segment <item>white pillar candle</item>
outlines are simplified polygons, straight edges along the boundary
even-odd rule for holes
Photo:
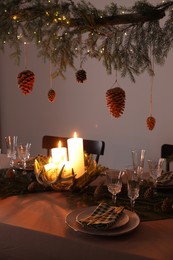
[[[78,178],[83,175],[85,170],[84,161],[84,155],[83,140],[82,138],[78,138],[76,132],[74,134],[74,138],[71,138],[67,140],[68,148],[69,161],[71,162],[72,166],[73,169],[75,174],[76,174],[76,178]]]
[[[66,178],[71,176],[72,174],[72,167],[73,169],[72,164],[70,161],[67,161],[65,164],[63,175],[63,177],[67,177]]]
[[[54,163],[59,163],[64,164],[67,160],[67,149],[66,147],[62,147],[61,145],[61,141],[58,142],[58,146],[57,148],[53,148],[51,149],[52,161]]]
[[[47,180],[48,181],[53,182],[51,181],[55,181],[58,175],[59,170],[55,164],[51,162],[47,163],[49,164],[44,165],[45,173],[44,171],[45,176],[44,176]]]

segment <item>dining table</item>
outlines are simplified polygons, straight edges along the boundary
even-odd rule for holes
[[[141,219],[137,212],[133,212],[129,209],[124,209],[130,219],[128,223],[121,227],[104,231],[95,230],[88,228],[81,227],[78,221],[79,216],[86,212],[91,212],[98,205],[91,196],[89,203],[84,197],[85,193],[73,193],[68,190],[59,190],[44,189],[37,191],[31,190],[27,192],[19,192],[5,196],[0,198],[0,260],[52,260],[56,259],[61,260],[71,259],[92,260],[98,259],[103,260],[107,259],[112,260],[118,259],[122,260],[141,259],[173,260],[173,254],[172,242],[173,236],[173,214],[163,218],[151,220],[147,220]],[[101,184],[103,176],[92,183],[90,187],[99,186],[99,180]],[[21,170],[18,175],[25,179],[30,178],[29,172],[24,176]],[[12,183],[14,179],[8,176],[9,180],[7,182]],[[6,170],[4,180],[6,181],[8,170]],[[2,182],[0,185],[2,192]],[[0,181],[4,181],[2,177]]]

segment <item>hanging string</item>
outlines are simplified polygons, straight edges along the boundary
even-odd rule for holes
[[[80,35],[80,48],[79,52],[80,58],[80,68],[81,70],[82,66],[84,60],[83,56],[82,43],[82,35]]]
[[[53,84],[53,80],[52,69],[52,65],[51,54],[50,54],[49,69],[49,73],[50,87],[49,85],[50,88],[48,92],[48,99],[51,103],[52,102],[55,100],[56,94],[55,90],[52,88]]]
[[[27,68],[27,59],[28,55],[27,48],[27,42],[24,42],[24,66],[26,70]]]
[[[49,68],[49,74],[50,80],[49,78],[50,82],[50,89],[52,89],[53,82],[52,79],[52,60],[51,62],[52,55],[50,50],[50,55]]]
[[[118,72],[116,67],[116,69],[115,80],[111,88],[113,88],[116,84],[120,87],[119,83],[118,82]]]
[[[154,55],[151,54],[151,48],[150,50],[150,58],[152,56],[151,62],[151,66],[153,73],[152,77],[151,75],[150,90],[150,117],[152,115],[152,111],[153,97],[153,93],[154,79]]]

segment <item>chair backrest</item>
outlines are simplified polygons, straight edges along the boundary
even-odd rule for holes
[[[91,140],[83,139],[84,150],[87,154],[91,154],[95,156],[95,158],[94,158],[98,164],[98,162],[100,157],[100,155],[104,155],[105,146],[105,142],[100,140]],[[58,142],[61,141],[62,146],[67,147],[67,139],[70,139],[66,137],[52,136],[44,135],[42,141],[42,148],[48,149],[47,150],[47,156],[50,156],[51,154],[51,149],[57,147],[58,147]]]
[[[173,161],[173,145],[169,144],[163,144],[161,147],[161,157],[166,159],[166,171],[170,171],[170,165],[171,161]],[[171,157],[172,155],[172,158],[169,157]]]

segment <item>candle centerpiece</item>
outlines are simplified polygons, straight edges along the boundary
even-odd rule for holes
[[[78,137],[75,131],[74,137],[67,140],[67,148],[61,146],[61,142],[58,143],[58,147],[51,149],[51,153],[52,157],[48,158],[39,157],[39,156],[35,159],[34,166],[35,173],[37,181],[41,184],[45,186],[51,186],[55,190],[63,190],[78,191],[83,189],[88,186],[88,184],[98,177],[99,174],[105,170],[105,167],[98,165],[95,160],[93,160],[92,156],[85,153],[83,145],[83,139]]]

